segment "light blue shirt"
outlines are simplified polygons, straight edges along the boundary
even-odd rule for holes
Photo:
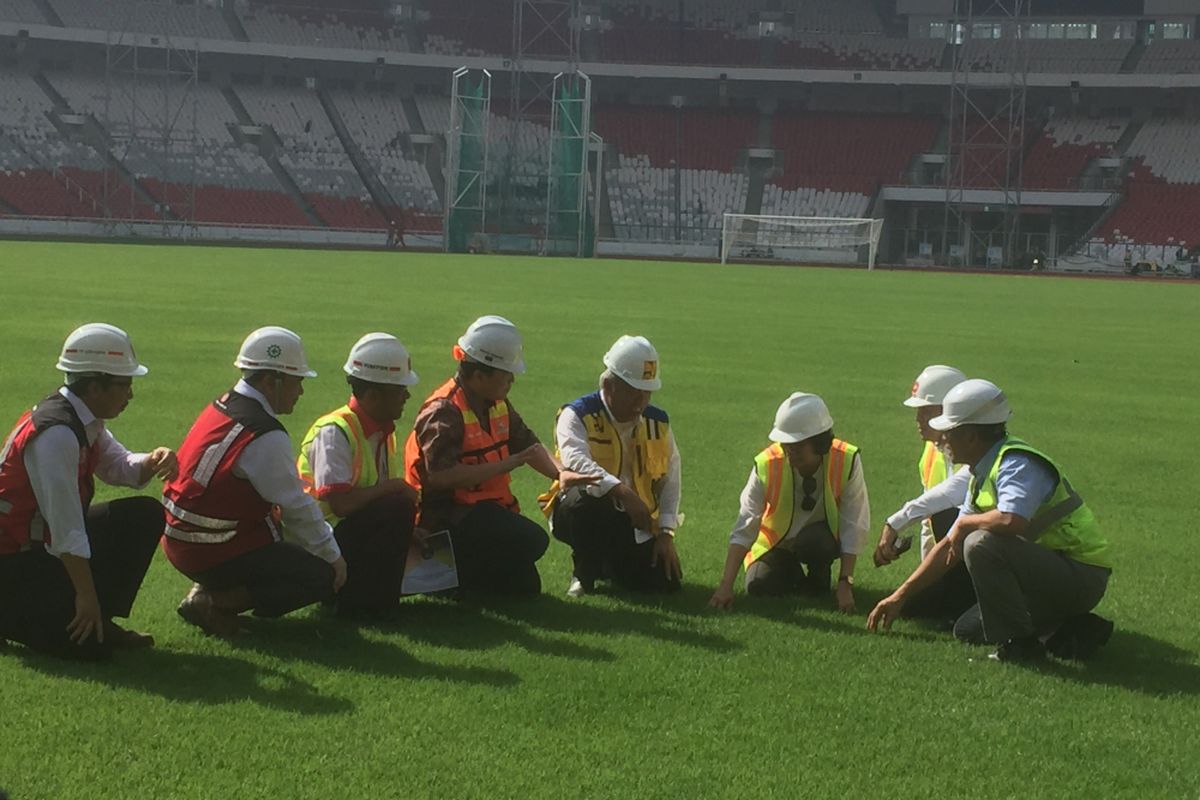
[[[1026,452],[1014,451],[1006,454],[1000,464],[996,477],[997,509],[1001,512],[1015,514],[1032,521],[1038,508],[1048,500],[1057,486],[1058,477],[1054,469],[1043,459]],[[985,480],[987,476],[985,470],[989,470],[1004,440],[994,445],[979,462],[970,468],[976,482]],[[960,512],[965,514],[978,513],[969,495]]]

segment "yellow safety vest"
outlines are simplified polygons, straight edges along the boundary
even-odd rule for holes
[[[306,492],[316,498],[316,487],[309,456],[309,449],[322,427],[336,425],[345,435],[350,444],[352,452],[352,485],[356,488],[374,486],[380,480],[374,452],[364,433],[361,421],[348,404],[317,419],[310,428],[304,437],[297,462],[297,467]],[[387,461],[389,477],[400,477],[403,473],[403,464],[399,454],[397,439],[395,431],[387,437]],[[335,522],[338,518],[332,512],[327,503],[318,501],[328,521]]]
[[[782,541],[791,528],[794,514],[794,485],[793,470],[780,443],[773,443],[758,454],[755,459],[756,474],[764,488],[765,510],[761,520],[759,535],[744,558],[744,566],[748,568],[751,564]],[[858,448],[854,445],[835,438],[829,452],[824,459],[824,491],[826,520],[835,539],[839,539],[840,506],[844,487],[850,478]]]
[[[1043,459],[1055,473],[1057,483],[1050,497],[1038,508],[1022,536],[1050,549],[1060,551],[1079,562],[1112,569],[1109,546],[1089,508],[1075,491],[1059,467],[1045,455],[1016,437],[1008,437],[1000,447],[993,463],[988,465],[985,479],[981,481],[972,473],[969,490],[972,505],[980,514],[997,508],[997,493],[996,482],[1002,460],[1007,453],[1015,451],[1028,453]]]
[[[948,476],[948,466],[943,452],[932,442],[926,441],[922,455],[918,463],[918,470],[922,486],[926,491],[943,482]]]
[[[671,454],[669,418],[665,412],[654,406],[648,406],[633,430],[630,452],[624,452],[620,436],[600,397],[599,391],[578,399],[562,408],[571,407],[583,421],[587,434],[591,459],[610,474],[620,477],[625,459],[629,459],[633,489],[650,510],[656,527],[659,519],[658,499],[662,483],[668,472]],[[557,480],[537,499],[547,517],[551,515],[559,494],[559,486]]]

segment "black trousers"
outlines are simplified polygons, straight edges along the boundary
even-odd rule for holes
[[[792,540],[775,547],[756,560],[745,573],[745,588],[748,595],[771,596],[800,593],[818,596],[831,591],[831,570],[833,561],[840,556],[840,548],[827,523],[823,521],[808,526],[799,531]]]
[[[247,589],[251,600],[251,609],[257,617],[278,617],[303,607],[325,600],[333,595],[334,572],[330,564],[292,543],[277,541],[232,559],[203,572],[184,574],[209,591]]]
[[[541,582],[536,563],[548,548],[549,537],[538,524],[495,503],[485,502],[473,505],[463,518],[450,529],[461,588],[466,591],[478,591],[511,596],[534,596],[541,592]]]
[[[33,649],[62,657],[85,660],[99,660],[111,655],[111,642],[98,643],[94,635],[82,644],[71,643],[66,627],[75,616],[75,591],[61,560],[37,546],[27,551],[0,557],[0,638],[23,643]],[[151,497],[129,497],[91,506],[86,517],[86,528],[91,550],[90,566],[102,614],[105,619],[128,617],[163,531],[164,517],[161,505]]]
[[[914,596],[905,606],[904,614],[909,617],[945,621],[955,620],[977,603],[973,583],[964,561],[960,560],[954,567],[937,581]],[[932,516],[934,540],[939,542],[948,534],[958,516],[958,509],[947,509]]]
[[[413,534],[415,507],[398,494],[379,498],[338,523],[334,532],[347,566],[347,581],[336,596],[337,614],[344,616],[379,616],[396,607],[400,598],[404,567]]]
[[[607,579],[624,588],[636,591],[659,593],[679,591],[681,581],[667,578],[662,564],[652,565],[655,544],[652,540],[641,543],[636,542],[633,524],[628,514],[617,509],[609,497],[593,497],[580,487],[572,487],[560,497],[555,507],[553,521],[553,537],[572,547],[575,577],[586,585],[600,579]]]

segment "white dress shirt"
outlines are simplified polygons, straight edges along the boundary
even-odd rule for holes
[[[23,453],[23,460],[40,513],[52,535],[45,550],[56,557],[68,554],[87,559],[91,554],[82,504],[79,492],[79,468],[81,449],[75,433],[66,425],[56,425],[35,436]],[[58,393],[69,401],[84,427],[89,448],[95,448],[97,455],[95,477],[107,484],[139,489],[149,482],[141,480],[141,466],[149,454],[130,452],[108,431],[103,420],[97,418],[80,398],[63,385]]]
[[[342,555],[333,535],[333,531],[315,500],[305,492],[297,470],[290,439],[285,431],[275,430],[257,437],[244,448],[233,466],[234,475],[249,481],[261,497],[268,502],[279,506],[286,538],[295,542],[311,553],[332,564]],[[257,401],[273,417],[277,416],[266,397],[243,380],[239,380],[233,391]]]
[[[622,483],[633,489],[632,459],[623,457],[618,476],[605,470],[592,458],[585,424],[572,407],[566,406],[560,413],[556,428],[556,441],[561,461],[568,470],[591,476],[600,475],[600,480],[584,489],[595,498],[605,496]],[[681,492],[681,461],[672,430],[668,429],[669,460],[667,473],[662,481],[658,499],[660,527],[665,531],[672,532],[683,522],[679,511]],[[622,455],[631,452],[635,427],[641,423],[640,418],[629,422],[615,422],[602,390],[600,394],[606,411],[620,441]],[[650,532],[636,530],[635,537],[639,543],[653,537]]]
[[[315,490],[319,499],[325,500],[328,495],[355,489],[353,478],[354,449],[343,430],[336,425],[330,424],[322,427],[309,445],[307,452],[312,471]],[[387,440],[390,434],[383,430],[379,430],[366,437],[367,445],[374,456],[378,482],[389,479],[389,470]]]
[[[966,501],[970,479],[970,470],[963,466],[944,480],[903,505],[900,509],[888,518],[887,524],[899,533],[919,520],[922,524],[921,537],[921,557],[926,557],[935,544],[932,528],[926,520],[933,515],[946,510],[959,507]]]
[[[842,501],[839,513],[839,540],[842,554],[857,555],[864,549],[870,524],[870,508],[860,455],[855,458],[849,478],[843,488]],[[758,477],[756,469],[752,466],[745,486],[741,494],[739,513],[730,537],[730,543],[750,548],[758,537],[765,508],[765,487]],[[806,512],[800,504],[805,495],[802,488],[803,478],[793,467],[793,515],[792,524],[780,544],[784,544],[808,525],[826,520],[824,490],[824,463],[815,474],[817,486],[815,493],[816,503],[812,510]]]

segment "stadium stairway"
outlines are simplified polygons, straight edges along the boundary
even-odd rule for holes
[[[249,41],[249,37],[241,20],[236,13],[234,2],[221,2],[221,9],[222,15],[234,38],[239,41]]]
[[[304,195],[292,177],[280,162],[276,151],[282,147],[281,141],[272,127],[255,122],[232,86],[222,88],[222,93],[241,125],[261,127],[266,135],[259,137],[257,144],[259,154],[264,160],[286,194],[312,224],[318,227],[329,227],[328,223],[320,216],[314,206]]]
[[[49,0],[34,0],[35,5],[46,19],[49,24],[58,27],[65,27],[64,22],[55,9],[50,5]]]
[[[1145,41],[1137,40],[1127,53],[1120,66],[1119,73],[1136,73],[1142,57],[1146,51],[1147,47]]]
[[[113,151],[114,139],[103,123],[91,114],[79,114],[70,105],[63,94],[58,91],[44,72],[35,76],[35,81],[53,104],[53,109],[48,114],[49,119],[65,140],[78,141],[91,147],[103,160],[108,171],[120,179],[122,186],[116,192],[108,191],[108,206],[105,210],[107,216],[124,217],[135,219],[155,219],[166,217],[178,221],[179,216],[149,190],[126,166]],[[68,115],[83,120],[82,124],[67,121]]]
[[[353,166],[366,188],[378,212],[387,221],[394,215],[392,210],[400,207],[379,177],[379,173],[369,163],[358,144],[351,135],[341,114],[328,91],[323,88],[317,91],[318,98]]]
[[[745,207],[743,213],[750,215],[761,215],[763,195],[768,175],[773,166],[773,159],[766,157],[752,157],[747,159],[748,183]]]
[[[446,150],[445,136],[443,132],[429,132],[421,113],[419,105],[413,96],[405,95],[400,100],[403,112],[411,127],[411,133],[424,136],[429,136],[431,143],[424,151],[424,164],[440,204],[444,209],[446,201],[445,177],[442,166],[445,162]]]

